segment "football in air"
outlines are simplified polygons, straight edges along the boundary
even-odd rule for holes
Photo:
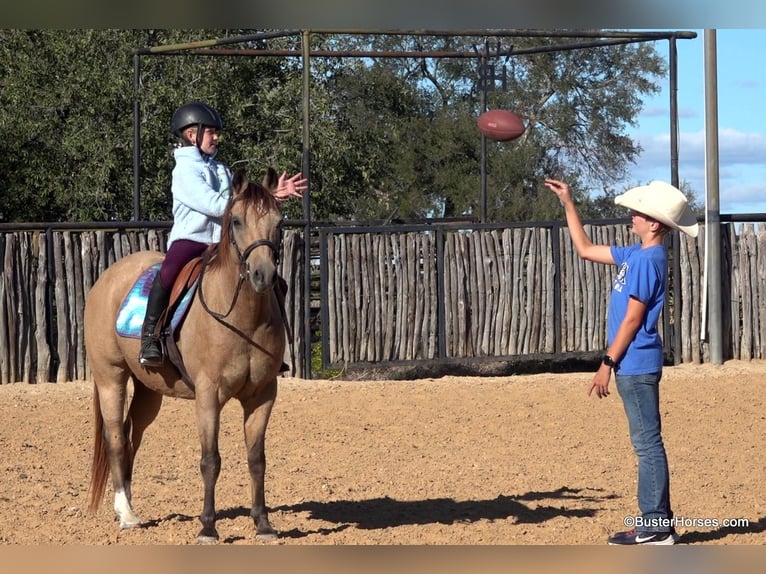
[[[493,109],[485,112],[480,115],[477,120],[477,124],[479,129],[484,136],[495,141],[511,141],[521,136],[525,130],[525,126],[522,120],[515,114],[509,111],[501,109]]]

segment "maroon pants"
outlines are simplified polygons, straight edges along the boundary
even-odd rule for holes
[[[190,261],[203,253],[208,246],[207,244],[188,240],[179,239],[173,242],[167,251],[166,255],[159,272],[160,281],[165,289],[171,289],[175,280],[178,276],[184,266]]]

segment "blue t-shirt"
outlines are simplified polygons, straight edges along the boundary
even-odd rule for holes
[[[610,346],[626,314],[629,299],[633,297],[646,305],[646,312],[640,327],[634,338],[621,358],[614,357],[618,362],[617,375],[632,375],[658,372],[662,369],[663,359],[662,340],[656,328],[664,305],[667,277],[667,253],[664,245],[657,245],[643,249],[639,243],[628,247],[611,246],[611,253],[618,270],[611,293],[607,318],[608,340]]]

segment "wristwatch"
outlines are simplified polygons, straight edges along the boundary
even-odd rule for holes
[[[605,354],[602,359],[603,364],[604,364],[610,367],[614,368],[618,365],[617,364],[609,354]]]

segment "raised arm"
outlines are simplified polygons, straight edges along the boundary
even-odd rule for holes
[[[552,179],[546,179],[544,184],[556,194],[564,208],[567,223],[573,243],[578,254],[582,258],[591,261],[607,264],[614,264],[614,260],[611,253],[611,247],[606,245],[597,245],[592,242],[586,233],[570,193],[569,187],[566,183]]]

